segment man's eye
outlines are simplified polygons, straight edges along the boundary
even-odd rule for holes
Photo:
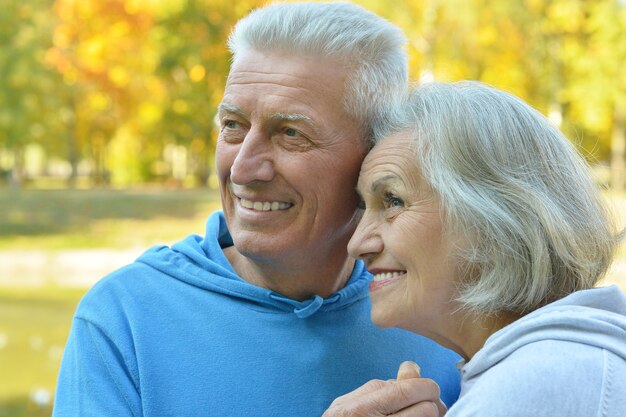
[[[232,120],[226,120],[224,123],[224,128],[233,129],[237,128],[238,124],[236,121]]]
[[[314,143],[300,131],[294,128],[286,127],[282,127],[274,132],[273,140],[283,148],[289,151],[300,152],[310,151],[314,147]]]
[[[288,136],[292,137],[296,137],[301,136],[298,130],[291,128],[286,128],[284,131],[284,133]]]

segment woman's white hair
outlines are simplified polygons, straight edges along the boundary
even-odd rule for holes
[[[524,314],[578,290],[587,289],[595,285],[609,267],[619,238],[605,208],[601,194],[591,177],[589,167],[570,142],[545,117],[515,96],[477,82],[431,83],[417,88],[410,95],[404,127],[414,127],[417,160],[420,170],[441,200],[445,224],[449,233],[460,241],[460,253],[467,265],[467,276],[460,282],[458,299],[467,310],[485,314],[504,312]]]
[[[405,49],[406,39],[401,30],[381,17],[354,4],[346,2],[276,3],[255,10],[237,23],[229,38],[228,45],[235,62],[239,54],[247,50],[287,52],[298,55],[335,57],[340,59],[352,70],[348,76],[344,101],[345,109],[360,122],[365,132],[371,140],[388,121],[388,109],[394,108],[398,98],[406,94],[408,86],[408,66]]]

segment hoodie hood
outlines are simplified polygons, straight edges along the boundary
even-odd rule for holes
[[[137,260],[171,277],[202,289],[215,292],[248,301],[258,308],[266,308],[274,311],[291,312],[302,319],[319,312],[330,311],[343,308],[368,296],[368,287],[371,277],[361,260],[357,261],[348,282],[344,288],[325,299],[317,295],[305,301],[293,300],[273,291],[250,284],[237,275],[224,254],[222,249],[233,245],[233,240],[228,230],[223,212],[212,213],[207,222],[205,237],[191,235],[170,247],[166,246],[155,246],[144,253]]]
[[[464,379],[470,379],[495,365],[525,345],[544,340],[554,340],[567,341],[607,350],[626,360],[626,295],[616,286],[611,286],[579,291],[548,305],[536,310],[490,336],[483,347],[462,369]]]

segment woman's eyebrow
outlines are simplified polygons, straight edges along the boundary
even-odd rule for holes
[[[393,174],[388,174],[375,180],[372,184],[370,188],[371,192],[373,193],[377,192],[379,188],[380,188],[384,185],[392,180],[397,178],[397,176]]]

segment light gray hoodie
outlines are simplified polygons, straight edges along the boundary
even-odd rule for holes
[[[626,295],[615,286],[576,292],[529,314],[493,334],[469,362],[459,364],[462,377],[461,393],[458,401],[450,409],[445,417],[527,417],[532,416],[567,417],[626,417]]]

